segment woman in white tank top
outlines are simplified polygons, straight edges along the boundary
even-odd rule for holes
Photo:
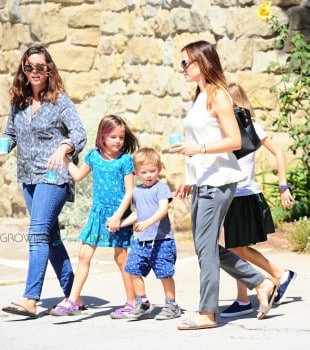
[[[218,312],[219,286],[219,272],[220,266],[235,278],[242,279],[242,283],[246,283],[248,288],[256,288],[259,300],[264,310],[260,317],[264,317],[271,307],[269,298],[273,300],[276,284],[272,281],[267,279],[250,265],[240,259],[234,254],[218,244],[221,228],[226,214],[234,195],[238,182],[247,178],[240,168],[233,151],[241,148],[241,137],[238,125],[234,116],[233,103],[227,89],[227,84],[216,49],[213,45],[205,41],[198,41],[187,45],[181,50],[182,58],[181,64],[186,82],[197,83],[196,93],[193,104],[184,121],[184,126],[186,142],[176,143],[170,150],[171,153],[177,153],[186,156],[186,173],[184,183],[176,189],[176,196],[182,199],[191,194],[192,198],[191,214],[194,243],[200,266],[200,295],[199,310],[194,319],[185,320],[178,326],[179,330],[210,328],[216,327],[215,313]],[[242,270],[235,268],[239,264],[244,266]]]

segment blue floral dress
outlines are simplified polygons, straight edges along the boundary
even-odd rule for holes
[[[132,155],[126,154],[121,154],[117,159],[109,160],[105,160],[101,155],[98,148],[89,151],[85,157],[85,161],[91,168],[93,176],[93,202],[91,207],[87,224],[79,235],[79,239],[84,243],[102,247],[119,247],[126,248],[130,247],[133,239],[133,226],[125,227],[114,233],[110,233],[106,228],[106,220],[113,215],[120,205],[125,193],[124,177],[134,171]],[[130,213],[130,207],[124,215],[126,218]]]

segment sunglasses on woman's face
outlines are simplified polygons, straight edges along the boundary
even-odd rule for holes
[[[32,72],[34,69],[39,72],[43,72],[45,71],[47,66],[44,64],[38,64],[34,65],[30,64],[25,64],[24,67],[24,71],[27,72]]]
[[[191,64],[197,61],[195,60],[190,61],[186,59],[183,59],[181,62],[181,66],[183,70],[184,70],[188,69]]]

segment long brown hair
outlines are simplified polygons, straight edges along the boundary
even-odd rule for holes
[[[212,102],[217,91],[220,89],[227,91],[227,84],[218,54],[214,46],[210,43],[204,40],[200,41],[193,42],[183,47],[182,51],[186,51],[187,54],[192,61],[196,61],[204,77],[207,84],[207,108],[211,110]],[[200,88],[198,85],[196,89],[195,100],[200,92]]]
[[[96,139],[96,147],[101,151],[105,149],[104,142],[105,135],[111,132],[115,127],[123,125],[125,127],[125,131],[124,144],[122,148],[122,152],[127,153],[134,153],[135,150],[139,148],[139,143],[137,138],[129,128],[127,124],[121,117],[114,115],[108,115],[103,117],[100,122],[98,128]]]
[[[229,92],[233,100],[234,107],[240,107],[248,109],[250,111],[251,117],[254,121],[255,119],[255,113],[252,105],[245,91],[242,87],[242,86],[236,83],[229,83],[228,88]]]
[[[22,56],[16,73],[13,80],[13,84],[9,91],[11,98],[11,104],[19,109],[23,109],[30,105],[32,101],[33,94],[31,85],[28,80],[23,70],[24,65],[29,57],[34,54],[43,54],[45,58],[47,66],[47,70],[48,78],[47,83],[45,87],[40,93],[40,102],[50,102],[55,103],[60,92],[65,92],[64,85],[60,76],[57,68],[51,56],[46,49],[42,46],[36,45],[37,46],[32,46],[26,50]]]

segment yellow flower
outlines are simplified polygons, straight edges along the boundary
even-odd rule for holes
[[[262,21],[266,21],[271,18],[271,1],[265,1],[263,2],[262,2],[258,9],[257,14],[258,19]]]

